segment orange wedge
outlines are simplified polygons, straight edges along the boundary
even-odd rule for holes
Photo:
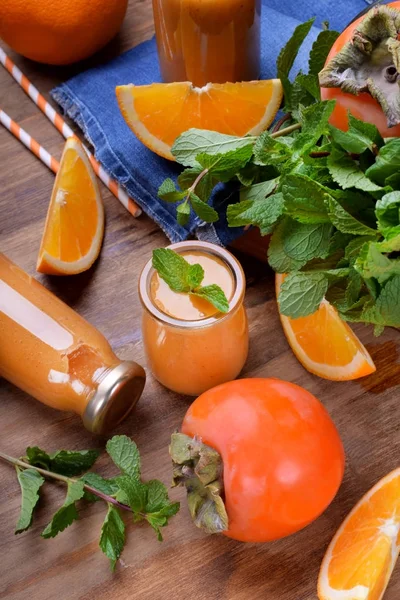
[[[80,142],[75,138],[69,138],[65,145],[52,193],[42,239],[36,268],[38,272],[56,275],[68,275],[80,273],[90,268],[98,256],[100,251],[104,232],[104,209],[95,174],[87,156]]]
[[[281,104],[283,92],[280,80],[272,80],[244,82],[240,83],[208,84],[201,88],[196,88],[189,82],[136,86],[132,84],[116,87],[116,93],[121,111],[128,125],[139,139],[154,152],[170,160],[174,160],[171,150],[173,143],[180,134],[191,128],[206,129],[237,136],[254,135],[259,134],[271,124]]]
[[[280,313],[280,318],[287,340],[296,357],[308,371],[323,378],[340,381],[356,379],[373,373],[376,368],[369,354],[366,349],[348,325],[341,319],[336,310],[328,301],[323,300],[318,310],[310,316],[292,319]],[[285,275],[276,274],[276,291],[277,297]]]
[[[328,548],[321,566],[318,584],[318,595],[320,600],[381,600],[399,554],[400,510],[400,469],[396,469],[377,483],[359,502],[341,525]]]

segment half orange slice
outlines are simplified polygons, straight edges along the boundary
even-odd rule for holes
[[[298,359],[305,368],[312,373],[326,379],[335,380],[353,380],[373,373],[376,368],[368,352],[349,326],[342,320],[334,307],[328,301],[323,300],[318,310],[309,316],[292,319],[284,315],[280,314],[281,321],[286,337],[291,348]],[[277,297],[285,275],[276,273],[276,293]]]
[[[104,232],[104,209],[95,174],[87,156],[79,140],[75,138],[69,138],[66,142],[55,181],[49,206],[37,262],[37,272],[56,275],[68,275],[80,273],[90,268],[98,256],[100,251]]]
[[[183,82],[163,84],[156,83],[142,86],[129,85],[117,86],[116,93],[121,111],[128,125],[139,139],[151,150],[163,157],[174,160],[171,150],[172,145],[179,135],[190,128],[204,129],[237,136],[243,136],[247,134],[258,135],[271,124],[281,104],[283,92],[281,83],[279,79],[272,80],[244,82],[240,83],[208,84],[201,88],[196,88],[189,82]]]
[[[318,584],[318,596],[320,600],[381,600],[399,554],[400,526],[400,469],[397,469],[378,482],[359,502],[341,525],[328,548],[321,566]]]

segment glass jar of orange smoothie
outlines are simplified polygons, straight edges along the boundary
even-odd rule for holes
[[[174,244],[168,247],[181,254],[191,264],[199,263],[204,268],[204,277],[201,286],[216,284],[222,288],[229,302],[229,311],[225,314],[220,312],[206,300],[193,295],[173,292],[153,268],[151,259],[144,268],[139,281],[139,292],[143,308],[142,328],[143,340],[149,367],[157,380],[166,387],[178,393],[195,396],[217,385],[231,380],[237,377],[242,369],[248,355],[248,329],[247,318],[243,302],[245,291],[245,278],[241,266],[234,256],[221,247],[205,242],[194,241]]]
[[[40,401],[54,408],[74,412],[80,415],[87,429],[95,433],[103,433],[123,420],[134,406],[141,395],[145,382],[145,374],[143,368],[134,362],[119,360],[102,334],[47,289],[0,253],[0,375]]]
[[[260,24],[261,0],[153,0],[153,7],[157,44],[162,77],[165,82],[189,81],[200,88],[208,83],[219,83],[254,80],[260,76]]]

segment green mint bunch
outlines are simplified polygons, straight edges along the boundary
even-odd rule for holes
[[[162,279],[166,282],[170,289],[178,293],[186,293],[203,298],[213,305],[219,312],[226,313],[229,311],[229,303],[222,289],[217,284],[212,284],[205,286],[201,286],[204,276],[204,268],[199,264],[191,264],[180,254],[166,248],[161,248],[153,251],[152,265]]]
[[[62,481],[67,487],[65,500],[41,534],[43,538],[53,538],[79,518],[77,502],[81,501],[92,502],[102,500],[107,504],[107,513],[101,531],[99,543],[101,549],[110,560],[112,571],[120,557],[125,544],[125,524],[120,512],[130,512],[133,522],[146,521],[155,531],[159,540],[162,541],[161,528],[167,525],[170,517],[174,516],[179,510],[179,503],[173,503],[169,500],[167,489],[164,484],[157,480],[142,482],[140,456],[136,443],[126,436],[120,435],[112,438],[107,442],[106,449],[109,456],[120,472],[108,480],[94,472],[89,471],[81,475],[92,467],[99,455],[97,450],[75,451],[62,450],[51,455],[37,447],[27,447],[26,456],[21,459],[16,459],[0,452],[0,458],[14,464],[21,490],[21,509],[15,532],[17,534],[27,530],[31,526],[35,507],[39,499],[39,495],[46,478]]]
[[[372,323],[377,334],[386,326],[400,327],[400,174],[400,139],[383,140],[375,126],[358,120],[349,115],[349,130],[344,132],[330,125],[329,120],[335,106],[335,101],[321,101],[317,75],[323,67],[330,49],[338,34],[328,30],[322,31],[312,46],[307,74],[300,72],[292,82],[289,77],[296,55],[313,24],[311,20],[296,28],[293,35],[278,57],[277,70],[284,89],[286,114],[274,128],[259,135],[240,138],[207,131],[190,130],[179,136],[172,149],[177,161],[186,167],[178,179],[181,190],[176,190],[171,180],[160,189],[160,197],[167,201],[179,202],[177,210],[190,214],[190,207],[197,212],[191,198],[194,193],[206,205],[216,183],[235,181],[240,191],[239,201],[229,204],[227,210],[228,225],[232,227],[257,226],[263,235],[271,235],[268,256],[269,264],[277,273],[288,273],[278,297],[281,313],[293,318],[310,315],[317,310],[324,296],[335,306],[344,320]],[[204,221],[209,219],[197,213]],[[168,198],[165,185],[169,186]]]

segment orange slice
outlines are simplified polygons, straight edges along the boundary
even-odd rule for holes
[[[320,600],[381,600],[399,554],[400,510],[400,469],[396,469],[377,483],[359,502],[341,525],[328,548],[321,566],[318,584],[318,595]]]
[[[180,134],[191,128],[206,129],[237,136],[254,135],[259,134],[271,124],[281,104],[283,92],[280,80],[272,80],[244,82],[240,83],[208,84],[201,88],[196,88],[189,82],[136,86],[132,84],[116,87],[116,93],[121,111],[128,125],[139,139],[154,152],[170,160],[174,160],[171,150],[173,143]]]
[[[328,301],[323,300],[318,310],[310,316],[292,319],[280,313],[280,318],[288,342],[297,358],[308,371],[323,378],[340,381],[356,379],[373,373],[376,368],[368,352],[349,326],[342,320],[334,307]],[[276,273],[276,292],[277,296],[285,275]]]
[[[75,138],[69,138],[65,145],[52,193],[37,262],[37,272],[56,275],[65,275],[76,274],[89,269],[99,255],[104,232],[104,209],[95,174],[91,166],[88,158],[80,142]]]

